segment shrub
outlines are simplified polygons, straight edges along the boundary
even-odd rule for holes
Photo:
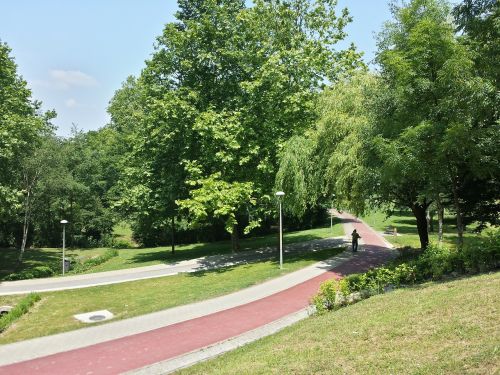
[[[315,307],[318,313],[322,313],[335,308],[335,303],[337,294],[340,290],[340,285],[339,281],[331,279],[333,280],[328,280],[322,283],[320,286],[319,292],[313,297],[312,302]]]
[[[31,307],[38,301],[41,299],[40,295],[35,293],[31,293],[26,296],[20,300],[18,304],[8,313],[0,318],[0,333],[7,329],[12,323],[28,312]]]
[[[48,277],[52,276],[56,273],[51,267],[47,266],[36,266],[36,267],[29,269],[24,270],[17,273],[10,274],[4,278],[4,280],[11,281],[28,279]]]
[[[120,240],[114,240],[112,246],[113,249],[128,249],[133,247],[131,243],[129,241],[122,239],[118,239]]]
[[[372,269],[362,274],[354,274],[347,276],[339,281],[331,280],[327,281],[320,286],[319,293],[311,300],[319,313],[335,309],[347,304],[354,303],[373,294],[383,293],[388,284],[398,287],[432,279],[437,280],[448,274],[455,272],[482,272],[498,268],[500,264],[500,230],[491,230],[477,243],[469,245],[460,250],[451,249],[445,246],[439,246],[433,243],[415,260],[415,254],[403,256],[411,261]]]
[[[485,234],[477,244],[464,246],[461,252],[461,259],[463,263],[464,272],[473,273],[482,272],[495,269],[500,266],[500,230],[494,230],[492,229]]]
[[[446,274],[448,274],[454,271],[458,271],[462,268],[462,264],[459,252],[457,250],[451,249],[445,246],[441,246],[434,244],[430,244],[423,254],[416,260],[417,277],[420,282],[428,279],[439,280]]]
[[[393,283],[397,286],[413,284],[415,283],[417,276],[417,269],[415,265],[405,264],[407,263],[402,263],[394,268],[393,275]]]
[[[78,273],[86,271],[92,268],[105,262],[114,257],[118,256],[118,251],[115,249],[107,249],[104,253],[104,254],[98,256],[87,260],[81,263],[77,263],[71,272],[74,273]]]

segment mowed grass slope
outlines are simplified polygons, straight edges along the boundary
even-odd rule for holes
[[[367,214],[361,218],[376,231],[383,232],[388,228],[396,228],[399,236],[385,235],[385,238],[396,247],[400,247],[409,246],[415,248],[420,248],[420,243],[416,225],[416,220],[412,213],[408,211],[395,211],[389,218],[383,211],[376,211]],[[456,221],[454,217],[446,216],[443,223],[443,242],[448,245],[454,247],[457,243]],[[464,233],[464,243],[472,243],[478,240],[481,235],[472,231],[473,225]],[[434,216],[434,231],[429,233],[429,238],[431,242],[438,242],[438,237],[437,233],[438,227],[437,218]]]
[[[410,289],[403,289],[370,298],[359,303],[325,315],[311,317],[278,333],[209,361],[181,371],[180,374],[430,374],[498,374],[500,361],[500,272],[447,282],[426,284]]]

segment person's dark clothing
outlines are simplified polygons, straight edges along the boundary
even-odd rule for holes
[[[357,252],[358,246],[358,239],[362,237],[356,232],[358,231],[354,230],[351,235],[352,237],[352,250],[353,252]]]

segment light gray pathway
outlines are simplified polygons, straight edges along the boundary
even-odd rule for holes
[[[185,272],[194,272],[213,269],[252,262],[259,260],[272,259],[278,255],[275,247],[267,247],[254,250],[250,250],[231,254],[208,256],[179,262],[171,264],[160,264],[151,266],[71,276],[3,282],[0,283],[0,295],[25,294],[31,292],[40,292],[82,288],[126,282],[174,275]],[[344,244],[344,239],[340,237],[335,237],[285,245],[285,262],[287,253],[315,251],[323,249],[337,247]]]

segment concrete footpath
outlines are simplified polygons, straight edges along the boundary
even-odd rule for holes
[[[202,257],[169,264],[159,264],[150,266],[95,273],[38,279],[0,282],[0,295],[26,294],[32,292],[42,292],[84,288],[101,285],[105,285],[176,275],[180,273],[186,273],[232,266],[246,263],[275,258],[278,250],[274,247],[267,247],[251,250],[238,252],[234,254],[215,255]],[[343,242],[342,237],[313,240],[285,245],[285,255],[297,252],[306,252],[342,246]]]
[[[0,374],[113,374],[129,372],[152,374],[169,372],[195,363],[274,332],[306,316],[310,298],[316,293],[321,282],[330,278],[338,278],[351,273],[364,271],[374,266],[381,265],[395,255],[383,238],[360,221],[347,214],[338,214],[342,219],[348,234],[355,227],[362,237],[361,251],[355,254],[346,252],[326,261],[229,295],[134,318],[66,333],[0,346]]]

